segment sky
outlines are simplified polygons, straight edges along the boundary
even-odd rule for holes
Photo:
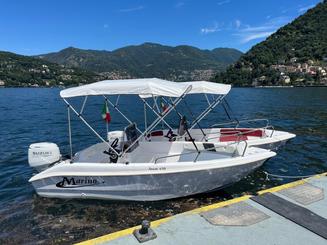
[[[8,51],[26,55],[32,55],[55,52],[70,46],[85,49],[112,50],[129,45],[137,45],[146,42],[153,42],[171,46],[184,45],[191,45],[203,49],[213,49],[219,47],[235,48],[245,52],[284,25],[301,15],[321,1],[317,0],[192,0],[122,0],[118,1],[112,0],[55,0],[49,1],[41,0],[0,0],[0,50]]]

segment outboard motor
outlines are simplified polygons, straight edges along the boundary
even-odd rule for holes
[[[122,146],[124,138],[124,132],[122,131],[110,131],[112,132],[108,132],[108,140],[111,145],[111,147],[115,149],[116,151],[116,152],[120,153],[122,149]],[[108,151],[104,151],[104,153],[109,155],[111,164],[112,163],[117,163],[118,159],[118,157],[116,153],[115,153],[110,147]]]
[[[35,143],[30,145],[28,151],[28,161],[30,166],[38,171],[41,171],[45,169],[50,165],[57,162],[61,160],[61,156],[59,148],[55,143],[45,142],[41,142],[39,143]]]
[[[185,116],[182,116],[179,123],[178,134],[179,136],[183,136],[187,130],[187,121]]]

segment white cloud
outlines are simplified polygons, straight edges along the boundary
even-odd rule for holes
[[[183,2],[179,2],[175,4],[174,7],[176,8],[180,8],[186,4]]]
[[[237,29],[240,28],[241,24],[241,21],[237,19],[236,21],[235,19],[235,25]]]
[[[298,13],[302,13],[307,11],[307,10],[312,8],[316,5],[311,4],[313,5],[303,6],[298,6],[301,8],[298,9]]]
[[[213,26],[209,27],[200,28],[202,29],[199,31],[203,34],[207,34],[214,33],[222,30],[221,29],[221,28],[218,27],[220,26],[216,21]]]
[[[252,40],[268,37],[269,36],[282,26],[289,22],[290,18],[286,16],[280,16],[280,17],[269,19],[269,21],[262,24],[263,25],[253,26],[247,25],[243,28],[238,29],[237,33],[233,34],[240,37],[241,41],[241,43],[246,43]]]
[[[131,12],[143,10],[145,7],[141,5],[140,6],[134,7],[133,8],[119,9],[118,12]]]
[[[246,43],[252,40],[263,38],[265,38],[269,36],[275,32],[260,32],[258,33],[250,33],[247,35],[245,35],[241,41],[242,43]]]
[[[224,0],[217,3],[219,6],[232,2],[230,0]]]

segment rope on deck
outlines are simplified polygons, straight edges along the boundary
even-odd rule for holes
[[[317,175],[318,174],[306,175],[282,175],[272,174],[265,171],[262,172],[264,172],[266,176],[265,180],[269,180],[269,177],[277,178],[288,179],[300,179],[309,178]]]

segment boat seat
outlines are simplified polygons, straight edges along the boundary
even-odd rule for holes
[[[241,141],[246,140],[249,138],[245,135],[239,135],[241,136],[235,135],[221,135],[219,139],[220,142],[228,142]]]
[[[164,135],[163,130],[156,130],[158,131],[154,131],[149,134],[151,137],[162,136]]]
[[[131,124],[127,126],[124,130],[124,133],[126,137],[126,142],[124,142],[123,150],[127,149],[128,147],[134,143],[134,144],[127,152],[129,153],[136,149],[139,145],[139,141],[135,142],[138,138],[139,136],[138,132],[136,128],[136,123],[131,123]]]
[[[236,145],[235,144],[229,145],[231,144],[220,144],[206,143],[200,142],[202,143],[196,142],[196,145],[199,151],[209,151],[223,153],[232,154],[234,153],[236,149]],[[190,151],[196,151],[196,150],[193,144],[184,144],[184,149]]]
[[[246,136],[263,137],[264,135],[264,133],[262,129],[237,128],[222,128],[220,131],[220,133],[226,135],[242,133],[241,134]]]

